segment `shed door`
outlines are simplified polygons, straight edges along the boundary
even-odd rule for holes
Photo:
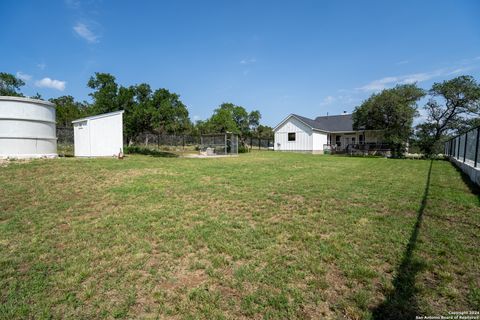
[[[74,149],[75,156],[90,156],[90,137],[89,130],[88,121],[83,121],[74,124],[74,131],[75,151]]]

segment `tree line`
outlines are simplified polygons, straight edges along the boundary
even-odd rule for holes
[[[403,155],[407,147],[416,147],[426,156],[431,156],[443,152],[443,144],[446,140],[471,128],[480,125],[480,86],[472,76],[464,75],[452,79],[433,84],[429,90],[420,89],[416,84],[398,85],[394,88],[384,90],[371,96],[353,111],[354,126],[355,130],[384,130],[384,141],[389,144],[392,151],[395,156]],[[423,115],[418,111],[418,101],[425,97],[429,97],[423,108]],[[423,121],[414,126],[414,118],[422,115]]]
[[[111,112],[124,110],[124,133],[128,143],[132,142],[141,134],[146,133],[180,135],[194,135],[231,132],[238,134],[241,141],[244,145],[249,137],[272,139],[273,133],[272,128],[260,124],[261,114],[257,109],[249,112],[243,107],[230,103],[222,103],[207,120],[192,122],[187,107],[181,100],[179,95],[164,88],[153,90],[149,84],[145,83],[133,85],[127,87],[117,84],[116,79],[113,75],[106,73],[96,73],[88,80],[87,85],[92,91],[89,95],[92,99],[91,103],[84,101],[77,101],[69,95],[48,99],[56,105],[56,115],[57,125],[63,127],[72,127],[71,121],[79,118]],[[10,73],[0,73],[0,95],[9,96],[23,96],[20,90],[26,83]],[[42,99],[38,92],[33,98]]]
[[[382,130],[384,134],[384,142],[388,143],[395,157],[403,155],[407,147],[417,147],[426,157],[443,152],[443,142],[452,137],[480,124],[480,86],[472,76],[464,75],[452,79],[433,84],[429,90],[425,90],[414,84],[405,84],[373,94],[353,111],[354,130]],[[92,103],[76,101],[71,95],[48,99],[56,105],[57,125],[65,127],[71,126],[71,121],[83,117],[121,110],[125,111],[124,124],[127,141],[132,141],[142,133],[185,135],[232,132],[239,134],[240,140],[244,145],[249,137],[273,139],[272,128],[260,124],[261,114],[256,110],[249,112],[243,107],[230,103],[224,103],[215,109],[211,117],[206,120],[193,123],[190,119],[187,106],[182,102],[179,95],[164,88],[153,90],[149,84],[143,83],[126,87],[117,84],[114,76],[107,73],[95,73],[86,84],[91,90]],[[0,72],[0,95],[13,96],[23,96],[19,89],[26,83],[11,74]],[[429,97],[420,114],[418,103],[424,97]],[[414,118],[423,115],[423,121],[414,126]],[[33,98],[42,99],[38,93]]]

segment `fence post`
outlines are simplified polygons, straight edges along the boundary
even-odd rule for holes
[[[464,154],[463,158],[464,157],[463,161],[465,164],[466,159],[467,147],[467,138],[468,134],[466,133],[465,132],[465,137],[464,150]]]
[[[476,143],[475,152],[474,163],[474,167],[477,167],[478,155],[479,140],[480,136],[480,127],[477,128]]]
[[[458,146],[458,142],[456,137],[454,141],[455,154],[455,158],[458,158],[458,148],[459,150]]]
[[[458,138],[457,154],[457,159],[460,160],[460,152],[459,154],[460,150],[460,143],[461,145],[460,140],[460,135]]]

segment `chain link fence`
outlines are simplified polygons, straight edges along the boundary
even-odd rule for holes
[[[133,146],[145,147],[145,148],[161,150],[184,151],[194,151],[199,150],[201,143],[201,137],[193,135],[172,135],[148,133],[142,133],[130,142]],[[74,133],[72,127],[57,127],[57,137],[58,153],[61,155],[73,155],[74,141]],[[243,140],[247,148],[255,150],[273,150],[274,139],[269,139],[249,137]],[[238,141],[237,145],[241,145],[241,141]]]
[[[74,135],[73,128],[71,127],[57,127],[56,129],[57,141],[57,151],[60,156],[73,156],[74,152]]]
[[[250,147],[248,148],[256,150],[254,149],[263,150],[261,149],[268,150],[273,150],[274,146],[274,139],[272,138],[266,138],[268,139],[262,138],[256,138],[250,137],[245,140],[245,143]]]
[[[142,146],[148,148],[155,148],[159,149],[166,148],[180,148],[184,149],[186,148],[193,149],[197,148],[200,143],[200,136],[184,135],[168,135],[160,134],[144,133],[139,135],[129,143],[136,146]]]

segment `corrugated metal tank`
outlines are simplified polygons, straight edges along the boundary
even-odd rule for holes
[[[30,158],[53,157],[57,157],[57,144],[55,114],[55,105],[49,102],[40,100],[18,97],[0,96],[0,158]]]

